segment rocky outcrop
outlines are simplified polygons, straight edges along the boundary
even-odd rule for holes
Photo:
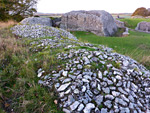
[[[138,23],[136,28],[135,29],[135,30],[143,32],[150,32],[150,22],[142,22]]]
[[[23,19],[20,23],[23,24],[31,24],[29,25],[36,24],[44,25],[48,26],[52,26],[52,20],[49,18],[33,17],[31,17]]]
[[[60,27],[64,29],[68,29],[72,31],[89,31],[97,35],[102,36],[111,36],[115,34],[117,30],[116,22],[115,24],[113,17],[107,12],[102,10],[100,11],[74,11],[64,14],[61,19],[61,23]]]
[[[77,38],[70,33],[63,29],[62,29],[51,27],[46,26],[42,25],[35,24],[33,25],[17,25],[12,28],[12,33],[18,36],[22,37],[33,38],[48,37],[63,37],[75,40],[77,40]]]
[[[123,22],[119,20],[115,19],[115,22],[118,28],[125,28],[124,22]]]

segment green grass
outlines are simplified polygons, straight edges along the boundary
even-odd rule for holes
[[[150,19],[138,18],[127,18],[123,19],[118,19],[121,21],[125,22],[125,26],[130,28],[135,29],[138,23],[143,21],[150,22]]]
[[[138,32],[130,31],[130,35],[127,37],[101,37],[91,33],[90,32],[76,31],[77,32],[72,32],[80,41],[87,42],[95,44],[101,44],[109,47],[114,49],[115,51],[124,55],[130,56],[132,58],[138,61],[143,64],[149,68],[150,68],[150,38],[150,34],[142,33]]]
[[[49,88],[43,87],[38,84],[37,70],[42,67],[45,71],[44,75],[45,74],[51,70],[57,70],[57,65],[59,65],[64,64],[60,61],[56,59],[55,55],[62,50],[58,48],[56,52],[55,50],[48,48],[50,49],[40,49],[40,52],[33,52],[29,50],[29,43],[34,40],[31,40],[17,39],[12,35],[10,30],[8,29],[10,28],[0,29],[0,112],[11,112],[11,108],[16,113],[43,113],[41,112],[49,113],[63,113],[62,111],[58,110],[57,105],[54,104],[54,101],[57,97],[55,93],[54,95],[54,91],[49,90]]]

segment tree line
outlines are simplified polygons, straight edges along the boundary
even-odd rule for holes
[[[10,19],[12,19],[18,21],[19,21],[28,16],[32,16],[35,11],[36,13],[36,5],[38,0],[0,0],[0,20],[2,21],[6,21]]]

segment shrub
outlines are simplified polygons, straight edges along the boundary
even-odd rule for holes
[[[150,16],[150,13],[146,8],[142,7],[137,9],[136,9],[134,13],[133,12],[132,16],[140,15],[139,16],[147,17],[145,16]]]

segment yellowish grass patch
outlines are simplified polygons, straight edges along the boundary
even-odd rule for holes
[[[5,28],[16,24],[18,23],[12,20],[10,20],[6,22],[0,22],[0,29],[3,28]]]

